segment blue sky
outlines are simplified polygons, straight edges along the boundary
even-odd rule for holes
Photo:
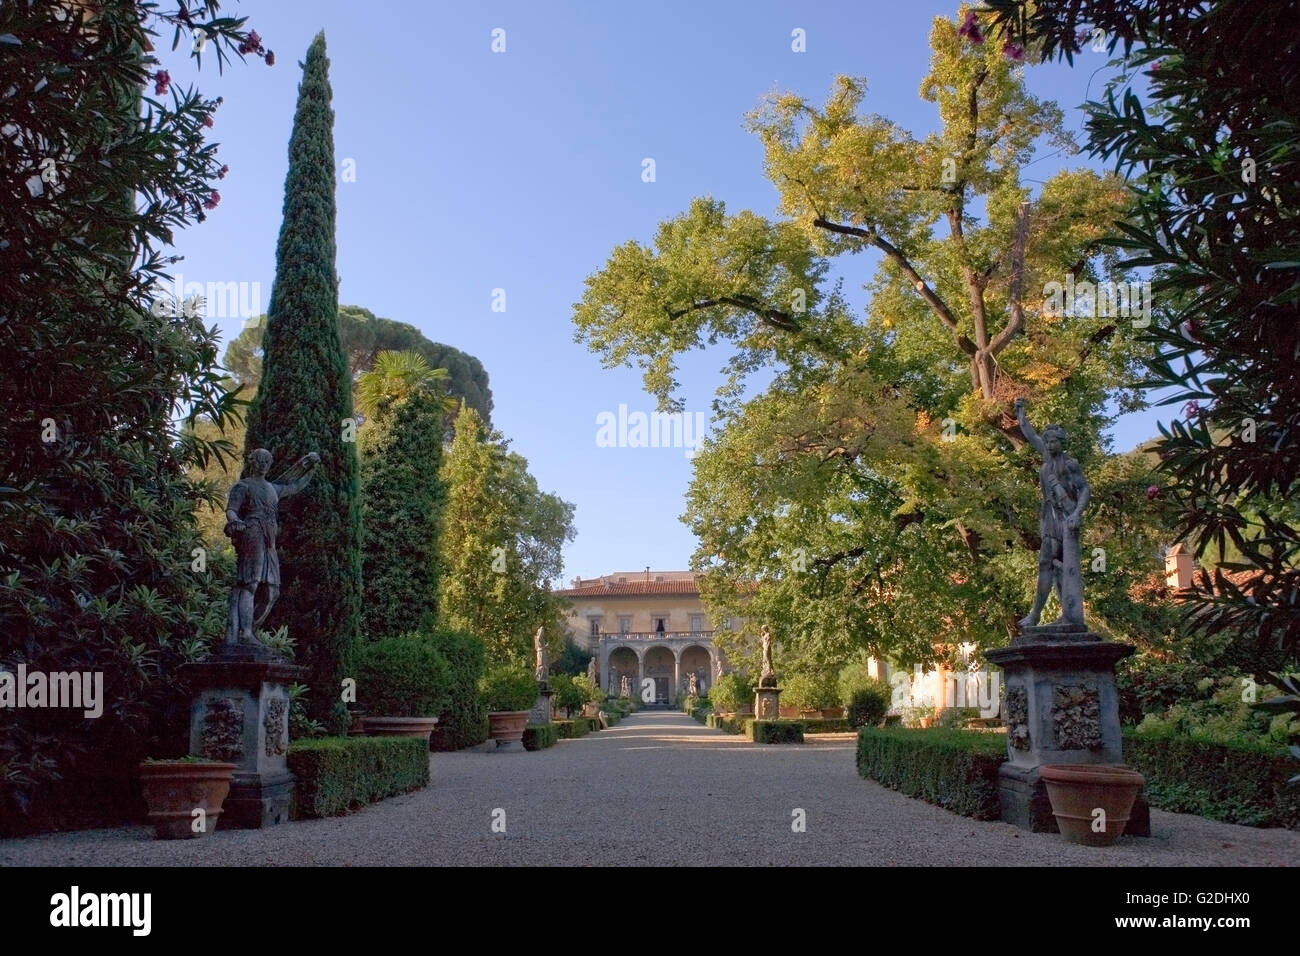
[[[460,3],[378,0],[366,6],[329,0],[263,0],[228,5],[222,12],[246,16],[278,59],[271,69],[253,58],[218,75],[209,60],[197,77],[180,50],[160,52],[175,81],[225,98],[210,135],[230,169],[215,213],[177,237],[184,281],[260,283],[262,312],[270,296],[300,58],[318,29],[326,32],[334,97],[336,157],[355,163],[355,181],[337,185],[339,300],[409,324],[480,359],[491,377],[495,423],[527,458],[542,487],[576,504],[577,539],[566,550],[565,578],[644,567],[685,568],[695,542],[679,519],[692,466],[682,449],[598,447],[598,414],[654,410],[635,369],[606,370],[573,336],[572,311],[588,275],[600,269],[615,246],[630,239],[649,241],[658,222],[685,210],[694,196],[709,195],[765,215],[775,214],[776,192],[763,175],[761,146],[743,127],[743,116],[769,89],[793,90],[821,103],[839,72],[868,78],[865,106],[922,135],[936,124],[934,109],[917,95],[929,61],[927,38],[934,16],[955,16],[956,2],[872,0],[803,4],[790,2]],[[1027,71],[1032,92],[1060,103],[1072,128],[1080,128],[1078,104],[1099,90],[1104,54],[1084,52],[1073,68],[1047,64]],[[687,410],[707,412],[724,354],[694,354],[681,366]],[[1114,430],[1121,451],[1152,435],[1168,408],[1126,417]],[[1043,157],[1025,176],[1044,181],[1064,165],[1089,165],[1085,157]],[[848,262],[848,293],[870,278],[872,259]],[[214,318],[229,338],[239,333],[239,317]],[[807,52],[791,52],[791,34],[804,29]],[[505,30],[505,53],[492,53],[492,30]],[[656,182],[642,182],[642,161],[655,160]],[[505,290],[505,312],[492,311],[494,289]]]

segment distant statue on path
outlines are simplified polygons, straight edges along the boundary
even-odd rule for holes
[[[291,481],[270,481],[265,477],[272,463],[272,455],[268,450],[259,448],[247,455],[247,474],[230,489],[227,502],[225,533],[231,540],[237,555],[236,581],[229,598],[228,625],[224,646],[248,645],[263,646],[254,634],[274,605],[280,590],[280,570],[276,544],[279,500],[300,491],[308,485],[321,458],[314,451],[300,459],[291,471],[303,473]],[[267,601],[261,613],[254,618],[255,597],[258,587],[264,584],[267,589]]]
[[[595,685],[597,682],[598,667],[596,657],[594,653],[589,662],[587,672],[589,680]]]
[[[694,671],[689,674],[688,689],[688,696],[698,696],[698,680],[697,675]]]
[[[620,692],[620,696],[625,697],[630,697],[630,686],[628,677],[626,674],[621,677]]]
[[[761,661],[760,686],[775,685],[775,673],[772,660],[772,638],[768,625],[764,624],[761,629]]]
[[[1040,436],[1027,421],[1022,397],[1015,402],[1019,425],[1030,445],[1044,457],[1039,479],[1043,496],[1039,531],[1041,539],[1036,593],[1032,609],[1019,623],[1022,628],[1037,626],[1044,606],[1054,586],[1062,609],[1060,618],[1048,626],[1083,625],[1083,589],[1080,568],[1080,520],[1090,498],[1090,488],[1076,459],[1065,453],[1066,431],[1057,424],[1049,424]]]
[[[534,635],[534,644],[536,663],[535,677],[538,682],[545,684],[548,678],[548,660],[544,640],[544,626],[539,626]]]

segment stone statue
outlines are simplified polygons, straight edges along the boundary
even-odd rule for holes
[[[597,663],[596,656],[593,654],[589,662],[587,672],[589,680],[595,685],[597,682],[598,667]]]
[[[248,473],[231,488],[227,499],[225,534],[231,538],[237,557],[236,581],[229,598],[228,626],[224,644],[228,647],[240,645],[263,646],[254,634],[274,605],[280,590],[280,572],[276,544],[279,500],[300,491],[307,486],[320,459],[315,451],[301,458],[290,471],[306,471],[292,480],[269,481],[266,476],[272,462],[272,455],[268,450],[258,448],[247,456]],[[255,598],[258,586],[265,584],[267,589],[267,601],[260,614],[254,618]]]
[[[694,671],[689,674],[688,687],[688,695],[693,697],[698,695],[698,680],[697,675]]]
[[[620,686],[620,696],[625,697],[630,697],[630,685],[629,678],[626,674],[622,676]]]
[[[775,686],[775,673],[772,660],[772,639],[768,625],[764,624],[761,629],[761,650],[762,656],[761,661],[760,686]]]
[[[1045,603],[1054,585],[1062,610],[1061,618],[1047,626],[1070,630],[1083,629],[1082,579],[1080,569],[1080,519],[1090,497],[1090,488],[1077,461],[1066,453],[1063,447],[1067,437],[1065,430],[1057,424],[1048,424],[1040,437],[1026,419],[1023,399],[1016,399],[1015,406],[1020,427],[1030,445],[1045,458],[1039,474],[1043,499],[1040,517],[1040,546],[1036,592],[1032,610],[1019,623],[1022,628],[1037,626]]]
[[[548,677],[548,659],[544,641],[544,626],[539,626],[534,635],[534,645],[536,661],[536,669],[535,673],[536,679],[539,683],[546,684]]]

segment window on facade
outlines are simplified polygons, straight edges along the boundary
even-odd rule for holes
[[[691,631],[694,633],[701,633],[704,629],[703,625],[704,619],[704,615],[692,614],[690,618]]]
[[[631,616],[619,616],[619,630],[620,634],[628,634],[631,630]]]
[[[589,620],[590,636],[599,638],[601,626],[601,619],[597,617],[591,617]]]
[[[666,620],[661,617],[655,619],[655,629],[656,633],[665,633],[666,629]]]

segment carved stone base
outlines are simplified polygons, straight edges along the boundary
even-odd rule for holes
[[[542,684],[537,698],[529,714],[528,724],[551,724],[553,716],[552,707],[550,699],[554,692]]]
[[[289,822],[294,783],[293,775],[287,769],[281,778],[253,775],[241,776],[238,772],[232,780],[231,790],[223,806],[220,822],[221,828],[262,828]]]
[[[757,720],[780,720],[779,698],[781,691],[780,687],[756,687],[755,696],[754,715]]]
[[[293,779],[287,765],[289,703],[288,685],[304,678],[307,669],[293,666],[281,660],[218,659],[186,666],[183,673],[194,694],[191,707],[190,754],[237,764],[221,817],[221,826],[258,828],[288,821]]]
[[[1008,760],[998,773],[1003,820],[1039,833],[1058,831],[1044,784],[1040,780],[1038,768],[1045,764],[1080,764],[1123,765],[1122,740],[1114,675],[1115,663],[1135,650],[1131,645],[1102,641],[1101,636],[1078,627],[1026,628],[1009,647],[988,652],[987,659],[1003,668],[1005,692],[1003,715],[1007,728]],[[1149,807],[1144,794],[1139,794],[1126,834],[1149,835]]]

